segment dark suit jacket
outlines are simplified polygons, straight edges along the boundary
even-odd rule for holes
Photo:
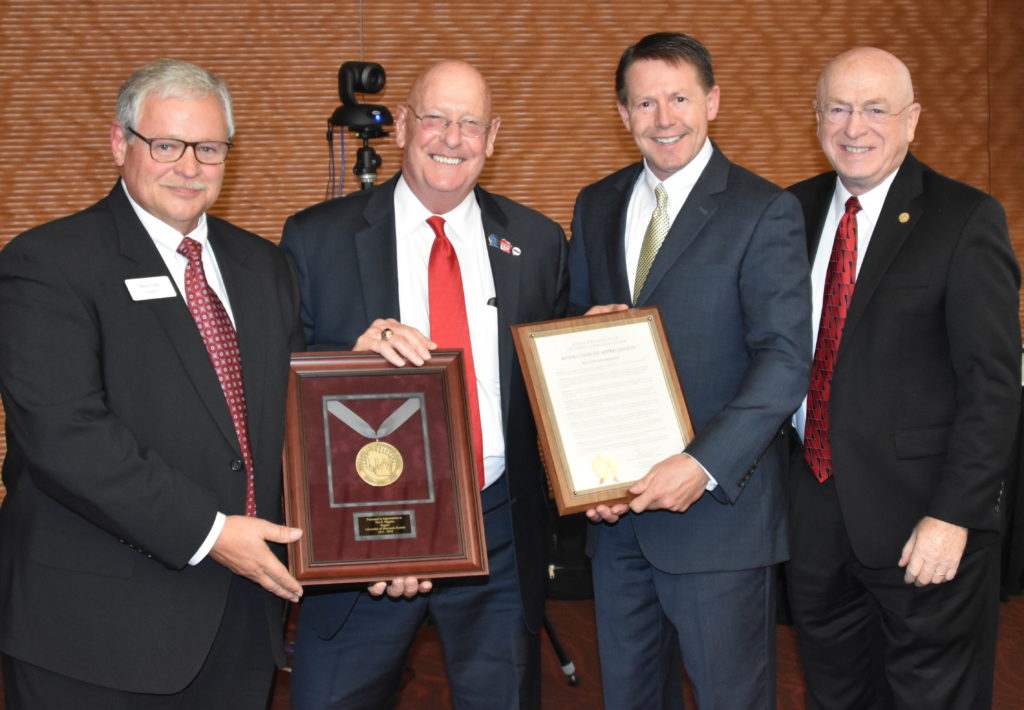
[[[718,482],[718,489],[701,497],[685,514],[654,510],[632,517],[643,552],[654,566],[673,573],[748,569],[778,562],[788,555],[785,515],[784,479],[786,448],[779,432],[807,389],[810,354],[810,294],[799,207],[786,192],[731,162],[715,147],[712,157],[673,224],[653,264],[636,306],[659,306],[696,435],[687,449]],[[643,166],[638,162],[582,190],[576,202],[570,253],[571,301],[576,309],[603,303],[630,303],[625,261],[624,236],[628,201]]]
[[[203,663],[221,618],[232,574],[209,558],[192,568],[186,565],[210,531],[216,512],[244,514],[246,477],[227,404],[202,340],[182,297],[133,301],[124,280],[170,274],[118,183],[105,199],[85,211],[25,232],[0,252],[0,383],[7,420],[7,455],[2,468],[8,496],[0,509],[0,649],[15,658],[92,683],[135,692],[166,693],[183,689]],[[259,516],[280,520],[283,411],[290,347],[297,342],[297,295],[287,262],[270,242],[209,216],[209,233],[236,320],[244,376]],[[281,636],[281,605],[267,593],[267,633]]]
[[[489,246],[488,251],[496,292],[499,326],[499,359],[503,422],[506,446],[506,476],[513,521],[520,586],[527,623],[532,630],[540,627],[543,600],[545,485],[536,442],[536,433],[509,326],[560,317],[567,309],[567,246],[561,227],[539,213],[477,187],[475,193],[481,210],[484,233],[506,239],[522,250],[519,256]],[[398,175],[382,185],[310,207],[287,220],[281,245],[292,259],[299,278],[307,347],[316,350],[349,349],[375,318],[400,318],[393,197]],[[326,637],[338,630],[349,609],[334,606],[317,622]],[[307,622],[315,605],[305,604],[303,613]]]
[[[858,275],[833,374],[830,401],[830,437],[836,490],[855,555],[868,567],[894,566],[914,525],[926,515],[972,529],[972,546],[996,540],[1001,480],[1010,470],[1019,414],[1021,366],[1018,309],[1019,268],[1009,242],[1004,211],[995,199],[971,187],[942,176],[908,154],[892,183]],[[809,258],[813,261],[837,180],[833,171],[790,187],[802,203],[807,227]]]

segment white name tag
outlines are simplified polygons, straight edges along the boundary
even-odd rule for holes
[[[177,294],[169,277],[165,276],[125,279],[125,284],[133,301],[140,301],[167,298],[175,298]]]

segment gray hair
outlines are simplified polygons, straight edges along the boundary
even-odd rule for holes
[[[118,94],[116,106],[116,120],[125,128],[134,128],[139,120],[142,104],[147,95],[152,93],[162,98],[200,99],[213,94],[219,98],[225,113],[229,139],[234,135],[234,125],[231,95],[225,83],[210,72],[196,65],[180,60],[164,58],[142,67],[134,72],[123,84]]]

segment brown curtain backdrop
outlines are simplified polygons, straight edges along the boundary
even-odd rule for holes
[[[1018,255],[1024,251],[1024,158],[1018,146],[1024,76],[1020,43],[1024,25],[1016,0],[835,0],[708,0],[704,2],[537,0],[520,2],[353,0],[186,0],[170,3],[105,0],[0,0],[0,245],[31,226],[86,207],[104,195],[118,176],[110,158],[108,132],[117,88],[131,70],[157,57],[172,56],[196,62],[220,74],[234,91],[237,126],[236,144],[215,213],[275,241],[288,214],[324,198],[328,172],[326,120],[338,103],[336,75],[341,62],[362,59],[381,63],[389,74],[385,90],[364,100],[393,107],[403,99],[415,74],[433,60],[449,57],[471,60],[491,79],[502,129],[481,183],[549,214],[568,230],[574,198],[580,188],[637,157],[614,107],[613,70],[623,47],[652,31],[679,30],[704,40],[714,56],[723,105],[711,135],[732,159],[784,185],[828,168],[815,139],[811,104],[818,70],[828,58],[854,45],[873,44],[894,52],[909,64],[923,111],[914,151],[934,168],[996,194],[1007,209]],[[383,159],[380,181],[395,172],[400,159],[390,136],[373,142]],[[350,169],[358,141],[345,136],[344,193],[358,188]]]

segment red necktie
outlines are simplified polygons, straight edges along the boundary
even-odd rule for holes
[[[433,216],[427,220],[435,235],[429,258],[428,273],[429,308],[431,339],[442,348],[459,348],[463,350],[466,374],[466,386],[470,411],[474,456],[477,467],[478,484],[484,488],[483,447],[478,392],[460,267],[457,255],[444,230],[444,218]]]
[[[832,461],[829,438],[829,401],[833,369],[856,279],[857,249],[857,227],[856,214],[862,207],[854,195],[847,200],[845,212],[839,222],[825,278],[821,316],[811,373],[807,402],[804,444],[805,458],[811,471],[821,483],[832,476]]]
[[[186,236],[176,250],[189,260],[185,273],[186,298],[190,312],[200,332],[228,404],[247,473],[245,515],[256,516],[252,457],[248,438],[246,409],[240,355],[234,328],[223,304],[206,279],[201,256],[202,244]]]

